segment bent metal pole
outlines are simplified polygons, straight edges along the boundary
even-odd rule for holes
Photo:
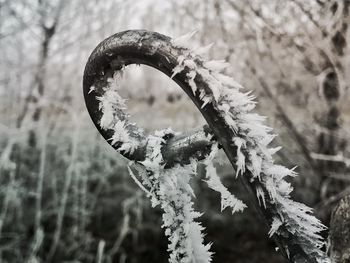
[[[164,161],[169,167],[177,164],[187,164],[191,158],[202,159],[209,154],[213,141],[217,141],[223,149],[231,163],[234,170],[244,171],[240,179],[246,187],[257,210],[266,225],[270,226],[276,223],[275,219],[281,215],[281,204],[275,201],[271,196],[271,190],[254,175],[249,167],[242,168],[237,166],[237,159],[239,151],[237,144],[232,143],[232,138],[237,137],[236,131],[229,125],[228,121],[219,109],[214,99],[205,102],[206,94],[216,97],[212,85],[205,76],[210,70],[193,75],[193,67],[204,68],[206,64],[200,58],[192,54],[190,50],[175,45],[171,38],[158,33],[141,30],[130,30],[115,34],[101,42],[90,55],[84,71],[83,88],[86,105],[90,115],[96,127],[105,139],[117,150],[121,147],[121,143],[111,143],[112,132],[102,128],[100,122],[102,115],[98,98],[103,95],[109,78],[129,64],[144,64],[159,70],[174,80],[190,98],[206,120],[209,127],[192,132],[186,135],[172,137],[168,139],[162,149]],[[319,248],[321,241],[317,241],[320,237],[317,233],[321,228],[317,220],[310,216],[310,228],[316,227],[305,235],[298,229],[298,220],[308,220],[309,210],[302,208],[300,213],[296,214],[296,218],[288,218],[293,224],[281,222],[278,226],[278,234],[271,234],[281,252],[289,261],[298,263],[307,262],[329,262],[326,256]],[[138,142],[136,147],[131,151],[120,150],[120,153],[130,160],[135,161],[143,161],[146,157],[146,138],[136,125],[131,123],[126,126],[131,137]],[[118,112],[120,119],[128,121],[126,113],[120,108]],[[203,139],[202,133],[214,135],[213,139]],[[256,193],[259,188],[259,196],[265,197],[263,206],[258,198]],[[192,62],[185,65],[179,70],[176,69],[182,61]],[[311,238],[315,234],[315,243]]]

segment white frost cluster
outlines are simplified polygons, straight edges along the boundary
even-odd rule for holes
[[[172,78],[186,68],[187,80],[194,94],[198,96],[203,101],[202,108],[211,103],[232,131],[234,135],[232,142],[237,148],[237,175],[244,174],[250,176],[249,180],[256,185],[256,194],[259,201],[265,208],[269,205],[275,207],[274,211],[279,211],[275,215],[269,235],[292,235],[305,252],[315,258],[318,262],[323,263],[330,261],[320,249],[324,244],[323,238],[318,234],[326,228],[320,221],[313,216],[310,208],[290,199],[290,194],[294,188],[284,179],[289,176],[296,176],[294,170],[275,164],[272,155],[280,148],[268,148],[275,135],[271,133],[272,129],[264,124],[265,117],[251,112],[255,107],[256,103],[250,92],[242,92],[242,86],[229,77],[220,72],[230,65],[224,61],[207,61],[196,53],[196,50],[191,49],[184,41],[189,41],[190,34],[172,42],[175,48],[179,46],[178,42],[182,43],[180,47],[183,55],[178,58],[178,64],[174,69]],[[210,87],[197,87],[194,80],[198,76]]]
[[[143,189],[151,200],[152,206],[160,206],[164,212],[163,215],[163,226],[168,237],[169,241],[168,249],[170,253],[169,262],[174,263],[207,263],[211,262],[210,244],[205,245],[202,232],[205,229],[196,220],[201,214],[194,211],[192,198],[195,196],[190,185],[190,177],[195,174],[197,163],[193,161],[190,165],[182,166],[177,166],[170,169],[164,169],[163,159],[161,151],[161,147],[164,142],[164,136],[174,133],[169,129],[157,132],[156,134],[147,136],[147,153],[146,158],[142,163],[142,167],[138,166],[138,175],[142,181],[138,180],[131,169],[129,168],[130,175],[142,190]],[[102,113],[100,124],[101,128],[105,130],[112,130],[113,134],[110,139],[112,145],[118,144],[118,150],[131,153],[138,147],[138,140],[131,135],[127,125],[132,125],[127,122],[128,117],[124,111],[126,108],[125,102],[118,93],[118,88],[122,74],[120,70],[114,73],[113,78],[108,79],[108,83],[103,91],[103,95],[97,98],[99,101],[99,108]]]
[[[213,160],[218,150],[217,145],[213,144],[212,150],[209,156],[204,160],[204,164],[206,165],[206,182],[211,189],[220,193],[221,197],[221,211],[222,211],[228,207],[230,207],[232,211],[232,214],[236,212],[241,212],[247,207],[242,201],[238,199],[232,194],[229,191],[222,183],[219,176],[217,174],[216,169],[213,164]]]
[[[270,230],[268,234],[269,234],[269,237],[272,237],[282,224],[282,221],[278,218],[277,217],[273,218],[273,219]]]
[[[114,73],[113,78],[107,79],[108,85],[104,88],[104,92],[102,96],[96,97],[99,101],[99,108],[102,112],[102,116],[100,120],[100,125],[102,129],[107,130],[113,130],[113,135],[110,139],[112,145],[120,145],[117,151],[123,151],[129,153],[133,153],[138,146],[138,140],[134,139],[129,133],[128,129],[126,129],[126,126],[131,124],[126,123],[127,115],[122,111],[126,109],[125,100],[119,95],[118,90],[119,84],[122,77],[122,71],[118,71]],[[95,88],[91,89],[94,90]]]
[[[163,210],[163,226],[165,229],[165,233],[169,240],[168,250],[170,253],[169,262],[174,263],[206,263],[211,262],[212,253],[209,251],[211,244],[204,244],[203,233],[204,228],[196,220],[201,214],[193,210],[193,200],[194,194],[190,184],[191,176],[195,175],[198,161],[192,160],[190,164],[182,166],[178,165],[172,168],[164,169],[164,166],[161,148],[165,142],[164,137],[174,133],[169,129],[166,130],[160,131],[147,137],[147,153],[146,158],[142,163],[142,168],[138,166],[138,172],[141,182],[136,177],[130,169],[129,170],[132,177],[136,182],[146,193],[151,200],[152,206],[154,207],[159,205]],[[206,165],[207,172],[206,181],[209,187],[221,194],[221,211],[230,206],[232,213],[239,211],[243,211],[246,205],[229,192],[226,187],[222,184],[213,165],[213,160],[217,152],[217,144],[213,144],[211,154],[202,162]]]
[[[178,165],[169,169],[164,169],[161,148],[164,141],[164,136],[172,132],[169,129],[164,131],[156,132],[154,136],[150,135],[148,138],[147,151],[147,158],[142,162],[146,171],[142,177],[142,184],[147,190],[148,195],[150,195],[153,206],[160,205],[163,210],[163,226],[165,229],[165,233],[169,240],[168,250],[170,254],[169,262],[174,263],[206,263],[211,262],[210,244],[204,245],[203,235],[202,231],[204,230],[200,223],[195,221],[201,214],[194,211],[192,198],[195,196],[190,185],[190,177],[195,174],[197,163],[193,161],[191,164],[183,166]]]
[[[271,133],[272,129],[264,125],[265,118],[255,113],[250,112],[255,108],[256,102],[250,92],[242,92],[243,87],[233,79],[220,72],[230,65],[224,61],[207,61],[199,55],[211,48],[208,46],[194,50],[190,48],[189,42],[194,32],[172,41],[173,47],[179,50],[178,65],[174,68],[172,77],[186,69],[187,80],[192,92],[202,100],[202,108],[211,103],[233,134],[232,145],[236,145],[236,176],[242,175],[249,176],[248,180],[255,186],[256,195],[260,205],[266,209],[273,207],[273,216],[269,236],[278,235],[285,237],[292,236],[296,245],[300,245],[306,254],[316,259],[318,263],[329,263],[329,260],[320,249],[325,243],[319,233],[326,228],[312,215],[311,208],[291,200],[290,195],[293,189],[285,179],[296,175],[294,168],[290,169],[283,166],[274,164],[273,156],[281,147],[273,148],[268,147],[275,135]],[[211,262],[210,244],[205,245],[203,238],[203,227],[195,220],[201,215],[193,210],[193,199],[194,195],[190,183],[191,176],[195,173],[197,163],[194,161],[188,165],[165,169],[161,148],[165,142],[164,137],[174,133],[170,130],[163,130],[147,137],[147,151],[146,158],[138,168],[139,182],[129,168],[132,177],[147,194],[151,200],[153,206],[159,205],[163,210],[163,226],[168,237],[170,257],[169,262],[174,263],[206,263]],[[128,117],[123,111],[126,107],[124,101],[117,92],[121,74],[119,70],[109,81],[102,97],[97,97],[102,115],[100,125],[102,129],[112,131],[114,135],[110,138],[112,145],[118,145],[118,150],[131,154],[138,146],[138,140],[130,133]],[[246,205],[229,192],[227,188],[222,184],[213,165],[213,159],[218,147],[214,146],[211,153],[204,162],[207,168],[206,182],[210,188],[220,193],[221,197],[221,211],[230,206],[232,212],[243,211]],[[195,80],[199,76],[209,87],[197,87]],[[290,249],[286,247],[287,254]],[[91,92],[96,88],[92,87]]]

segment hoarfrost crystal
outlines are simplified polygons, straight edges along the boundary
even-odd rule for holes
[[[290,195],[293,189],[285,179],[296,176],[296,172],[283,166],[274,164],[272,155],[281,149],[268,147],[275,135],[271,133],[272,129],[263,124],[265,117],[250,112],[255,108],[256,102],[250,92],[242,92],[243,87],[233,79],[220,72],[229,66],[225,61],[207,61],[199,55],[209,50],[210,46],[192,50],[189,43],[195,31],[172,41],[173,48],[177,50],[178,64],[173,70],[173,77],[186,69],[187,81],[193,93],[201,99],[203,108],[210,103],[224,121],[233,134],[232,143],[236,148],[236,176],[246,176],[255,188],[255,193],[260,205],[264,209],[275,208],[268,236],[293,237],[294,242],[302,247],[306,255],[310,255],[320,263],[330,263],[329,259],[320,248],[325,244],[319,233],[326,228],[312,214],[312,209],[302,204],[291,200]],[[177,165],[171,168],[165,168],[161,148],[165,141],[166,136],[174,133],[170,130],[163,130],[147,137],[147,153],[144,161],[136,165],[140,182],[130,169],[131,176],[150,198],[153,206],[159,205],[163,210],[163,226],[169,241],[170,263],[206,263],[211,262],[210,244],[204,245],[203,233],[204,229],[197,220],[200,214],[194,211],[192,199],[194,195],[190,183],[191,176],[195,174],[197,161],[193,159],[190,165]],[[138,141],[134,139],[134,134],[130,134],[128,127],[132,125],[126,121],[128,116],[117,110],[125,108],[125,101],[118,95],[117,84],[121,76],[118,72],[108,81],[108,85],[104,90],[104,95],[98,98],[102,115],[100,125],[102,129],[113,131],[113,135],[110,139],[112,144],[118,145],[119,151],[132,152],[138,147]],[[204,161],[207,169],[206,182],[210,188],[220,193],[222,210],[228,207],[232,208],[232,213],[243,210],[246,205],[229,192],[216,173],[213,160],[218,147],[214,146],[211,153]],[[207,87],[201,87],[196,84],[197,77],[207,83]],[[288,254],[290,250],[286,245],[285,250]],[[92,86],[91,91],[96,89]]]

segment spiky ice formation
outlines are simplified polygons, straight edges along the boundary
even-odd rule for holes
[[[291,199],[290,194],[294,188],[284,179],[296,176],[294,169],[289,169],[280,165],[275,164],[272,155],[280,149],[269,147],[270,142],[274,139],[275,135],[271,133],[272,129],[264,124],[265,117],[252,112],[256,104],[250,92],[242,92],[243,87],[230,77],[221,73],[229,64],[224,61],[208,61],[196,53],[196,49],[191,48],[189,37],[193,35],[188,33],[187,37],[181,37],[181,41],[173,40],[173,46],[181,51],[182,55],[178,59],[178,64],[174,69],[174,76],[186,69],[187,81],[194,94],[198,94],[203,103],[201,107],[205,107],[208,103],[212,104],[234,135],[232,141],[237,150],[236,167],[237,175],[249,176],[248,180],[256,187],[256,194],[260,204],[266,209],[271,206],[275,207],[269,235],[293,236],[295,241],[304,251],[308,255],[320,263],[328,263],[329,259],[321,249],[324,245],[324,241],[319,233],[325,229],[324,225],[312,215],[312,209]],[[210,88],[197,87],[195,80],[198,75]],[[284,247],[288,255],[289,248]]]

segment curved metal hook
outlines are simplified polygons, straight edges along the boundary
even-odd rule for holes
[[[120,70],[125,66],[131,64],[144,64],[157,69],[171,77],[173,70],[178,64],[178,57],[182,55],[181,50],[173,45],[170,38],[158,33],[141,30],[131,30],[118,33],[101,42],[91,54],[85,68],[83,83],[84,95],[88,111],[95,125],[104,138],[108,141],[113,135],[110,131],[102,129],[99,122],[102,116],[97,98],[103,94],[108,78],[113,76],[113,72]],[[196,136],[196,134],[207,133],[212,133],[220,144],[225,152],[232,165],[236,170],[236,157],[237,149],[231,139],[236,135],[228,126],[223,118],[210,102],[204,108],[198,89],[210,90],[208,84],[197,74],[194,80],[198,88],[197,92],[193,93],[185,75],[190,71],[186,68],[172,78],[184,91],[190,98],[199,110],[207,122],[210,129],[193,133],[188,137],[184,136],[171,138],[162,149],[165,161],[170,166],[176,163],[187,163],[192,156],[200,160],[209,153],[213,141],[203,140],[203,136]],[[291,262],[307,262],[316,263],[317,261],[313,255],[307,255],[302,247],[303,241],[295,239],[291,234],[286,231],[286,235],[274,235],[273,238],[283,254]],[[274,214],[278,214],[278,207],[272,202],[267,202],[266,209],[259,206],[258,201],[253,191],[259,186],[267,194],[265,187],[257,181],[250,181],[251,174],[247,168],[244,176],[240,177],[247,190],[250,192],[256,208],[266,224],[270,225],[273,220]],[[142,134],[135,132],[137,126],[129,125],[129,132],[141,143],[133,153],[121,151],[123,155],[130,160],[139,161],[145,159],[146,140]],[[190,144],[180,144],[180,140],[191,140]],[[111,145],[117,150],[120,145]],[[94,86],[94,90],[89,89]]]
[[[170,38],[157,33],[140,30],[135,30],[118,33],[108,38],[99,44],[92,53],[89,58],[84,71],[83,88],[86,105],[90,115],[96,127],[105,139],[116,149],[120,148],[120,144],[112,145],[109,139],[114,135],[110,131],[102,129],[100,123],[102,115],[97,98],[104,93],[103,89],[107,84],[108,78],[112,77],[115,72],[130,64],[143,64],[148,65],[161,71],[170,77],[173,69],[177,63],[177,57],[180,55],[178,50],[172,47]],[[200,160],[204,158],[209,152],[213,141],[207,140],[203,140],[204,135],[211,133],[209,128],[206,125],[204,128],[178,137],[171,138],[162,149],[163,155],[166,165],[171,166],[177,163],[188,163],[191,157]],[[128,160],[141,161],[145,159],[146,151],[146,140],[145,136],[135,131],[139,128],[133,124],[129,124],[127,129],[133,137],[139,142],[139,147],[132,152],[121,152]],[[193,96],[191,89],[186,80],[186,74],[185,72],[176,75],[173,79],[187,94],[200,109],[202,103],[199,97]],[[192,143],[179,143],[184,141]],[[95,90],[90,90],[93,85]]]

